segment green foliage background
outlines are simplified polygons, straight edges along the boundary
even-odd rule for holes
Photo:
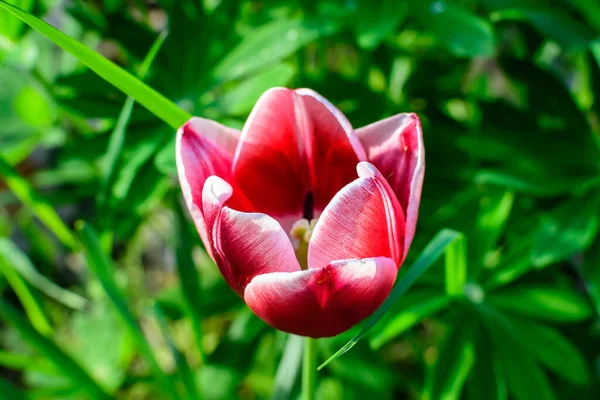
[[[229,399],[298,398],[302,340],[271,329],[252,314],[225,284],[204,250],[182,204],[174,162],[174,129],[192,113],[239,128],[262,92],[273,86],[310,87],[334,102],[357,127],[400,112],[418,112],[425,135],[427,168],[417,235],[393,297],[370,322],[383,316],[348,353],[331,360],[319,373],[318,399],[597,399],[600,393],[600,5],[596,0],[347,0],[343,1],[245,0],[8,0],[26,14],[0,1],[0,399]],[[324,362],[362,330],[360,325],[339,337],[319,341],[319,361]],[[113,62],[116,66],[30,16],[42,19]]]

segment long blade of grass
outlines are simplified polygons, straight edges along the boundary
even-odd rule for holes
[[[0,260],[4,259],[23,279],[49,297],[67,307],[78,310],[83,310],[87,304],[87,300],[78,294],[65,289],[57,285],[41,274],[36,269],[29,259],[13,242],[6,238],[0,238]]]
[[[201,317],[200,312],[201,307],[200,296],[202,292],[200,285],[200,278],[193,259],[191,255],[192,249],[192,234],[187,228],[187,221],[181,204],[175,196],[174,203],[177,231],[175,236],[176,258],[176,266],[186,313],[189,318],[193,332],[198,352],[203,360]]]
[[[41,334],[45,336],[52,334],[53,330],[45,314],[34,295],[31,291],[26,282],[23,281],[19,275],[2,254],[0,254],[0,274],[4,275],[7,281],[14,291],[23,307],[28,318],[35,329]]]
[[[0,173],[4,178],[7,185],[14,194],[25,206],[29,207],[39,220],[51,230],[65,246],[71,249],[75,249],[77,244],[76,238],[51,205],[39,195],[28,181],[19,175],[9,163],[0,155]]]
[[[396,301],[415,283],[417,279],[425,273],[439,258],[444,252],[447,247],[461,237],[461,233],[448,229],[444,229],[439,232],[429,243],[405,275],[401,277],[384,303],[368,318],[366,323],[360,332],[339,350],[317,368],[320,370],[326,366],[331,362],[347,352],[379,321],[392,305]]]
[[[116,284],[113,274],[114,267],[109,259],[102,251],[98,237],[93,228],[88,224],[82,221],[77,221],[76,227],[85,250],[89,266],[99,280],[105,292],[117,311],[140,352],[158,380],[164,392],[174,399],[178,398],[174,384],[161,368],[156,359],[153,352],[144,335],[142,330],[133,314],[130,310],[126,301],[123,295]]]
[[[170,350],[176,365],[177,372],[184,386],[190,400],[200,400],[200,395],[197,388],[193,373],[185,357],[177,348],[171,337],[163,312],[158,303],[154,303],[153,307],[153,311],[163,336]]]
[[[54,364],[55,367],[71,380],[74,385],[83,390],[93,399],[110,399],[108,395],[88,374],[82,367],[61,349],[51,340],[45,337],[38,332],[8,303],[4,300],[0,298],[0,316],[20,333],[27,343],[37,350],[47,359]]]
[[[122,152],[123,145],[125,141],[126,131],[132,113],[135,100],[132,96],[128,96],[119,115],[115,128],[111,134],[106,155],[106,172],[100,184],[100,189],[98,193],[98,204],[100,209],[105,208],[114,179],[118,162]],[[138,78],[143,80],[147,74],[152,63],[168,35],[168,31],[164,30],[159,35],[151,47],[142,64],[138,73]]]
[[[0,7],[21,20],[45,36],[57,45],[74,56],[104,79],[126,94],[132,97],[156,116],[175,129],[177,129],[191,117],[189,113],[179,107],[168,99],[101,55],[43,21],[17,7],[0,0]]]

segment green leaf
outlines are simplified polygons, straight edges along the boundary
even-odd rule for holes
[[[147,165],[148,160],[153,156],[164,143],[164,138],[160,135],[155,133],[149,134],[141,139],[139,143],[135,146],[134,150],[122,158],[122,164],[113,184],[111,194],[111,201],[122,206],[125,199],[133,190],[137,189],[133,183],[138,179],[143,181],[140,176],[143,172],[143,168]],[[139,207],[139,203],[134,203],[135,207]],[[148,188],[141,188],[143,190]]]
[[[29,400],[33,398],[25,391],[13,385],[11,382],[4,378],[0,378],[0,392],[7,398],[14,400]]]
[[[17,17],[52,41],[60,47],[70,53],[100,76],[145,107],[155,115],[176,130],[192,116],[132,75],[94,51],[41,20],[30,14],[1,0],[0,7]]]
[[[445,295],[438,295],[408,306],[395,315],[371,338],[370,343],[372,348],[377,349],[404,332],[408,330],[425,318],[432,315],[445,308],[450,302],[451,298]]]
[[[35,190],[28,181],[19,175],[5,160],[1,155],[0,157],[0,173],[4,178],[8,187],[22,203],[28,207],[58,238],[67,247],[71,249],[75,249],[77,243],[75,237],[56,212],[49,203],[42,198]]]
[[[449,245],[455,241],[460,240],[461,234],[452,230],[444,229],[439,232],[429,243],[417,259],[404,275],[399,280],[384,303],[369,317],[360,332],[327,360],[317,368],[320,370],[326,366],[331,362],[347,352],[376,324],[389,309],[416,281],[421,276],[435,263]]]
[[[579,8],[582,16],[587,20],[588,24],[598,31],[600,31],[600,4],[595,0],[572,0],[571,2],[573,6]]]
[[[480,209],[476,221],[476,233],[473,240],[476,245],[477,254],[476,261],[481,264],[484,264],[486,254],[495,249],[498,241],[503,231],[511,211],[514,199],[514,193],[506,190],[497,190],[480,200]]]
[[[451,296],[461,296],[467,280],[467,255],[466,238],[461,233],[459,238],[451,243],[445,250],[445,281],[446,293]]]
[[[292,391],[297,380],[301,365],[304,346],[304,337],[289,334],[275,377],[274,392],[271,400],[284,400],[292,398]]]
[[[231,399],[238,398],[239,384],[242,378],[238,372],[233,368],[224,366],[207,364],[197,370],[196,377],[198,381],[198,385],[201,389],[202,400],[212,400]]]
[[[153,311],[162,334],[169,348],[176,365],[176,373],[182,382],[185,389],[190,400],[200,400],[200,395],[197,388],[197,382],[185,357],[177,348],[169,332],[168,326],[161,309],[159,303],[153,303]]]
[[[475,361],[475,347],[473,339],[473,333],[474,325],[473,321],[465,322],[456,321],[453,325],[453,329],[439,349],[436,362],[433,367],[431,385],[428,391],[430,395],[426,399],[440,399],[447,400],[460,399],[463,386]]]
[[[134,102],[134,98],[129,96],[126,100],[120,113],[115,127],[110,137],[106,157],[106,171],[100,183],[100,189],[98,193],[97,199],[100,209],[106,206],[106,203],[109,198],[117,168],[117,165],[121,155],[126,134],[126,130],[133,110]],[[138,73],[138,77],[143,80],[145,77],[154,59],[158,53],[169,32],[165,30],[156,39],[145,58]]]
[[[514,281],[535,267],[532,266],[530,255],[534,239],[532,232],[528,232],[517,236],[512,240],[507,242],[505,254],[503,254],[500,264],[492,270],[492,274],[485,283],[485,288],[490,291],[496,288],[507,285],[509,283]]]
[[[573,199],[557,208],[543,220],[537,232],[531,257],[534,265],[540,268],[566,258],[586,249],[591,243],[600,228],[600,193],[593,193],[588,195]]]
[[[42,308],[38,302],[34,294],[12,266],[9,259],[4,255],[4,246],[14,246],[10,240],[4,238],[0,238],[0,274],[4,276],[18,298],[34,328],[41,334],[48,337],[53,331],[53,330]]]
[[[481,305],[478,309],[480,311],[489,333],[493,340],[493,344],[502,364],[504,373],[506,377],[509,391],[517,400],[554,400],[555,398],[552,387],[544,373],[538,366],[526,350],[510,333],[511,327],[506,325],[506,320],[500,317],[497,312],[485,305]]]
[[[109,399],[109,397],[97,383],[71,358],[66,354],[51,340],[41,335],[19,315],[17,311],[4,300],[0,298],[0,315],[21,334],[26,341],[30,345],[38,351],[47,359],[54,364],[57,369],[62,372],[64,376],[70,379],[72,383],[85,392],[93,399]]]
[[[582,267],[581,274],[585,283],[586,289],[595,310],[596,315],[600,316],[600,268],[597,267],[600,265],[600,236],[598,236],[592,246],[587,252]]]
[[[575,322],[582,321],[590,317],[593,311],[589,303],[585,298],[571,290],[560,289],[555,287],[533,286],[520,285],[490,293],[486,299],[489,304],[502,309],[526,316],[554,322]]]
[[[89,266],[99,280],[105,292],[123,321],[128,331],[134,340],[137,347],[153,372],[158,379],[165,393],[174,399],[178,398],[174,384],[162,370],[157,361],[150,346],[146,340],[142,330],[135,317],[130,310],[124,297],[117,285],[113,276],[113,267],[111,262],[102,251],[97,235],[91,226],[82,221],[78,221],[76,227],[80,235],[81,241],[85,249],[88,263]]]
[[[540,324],[525,320],[506,317],[509,323],[506,325],[511,327],[511,333],[523,346],[530,353],[538,360],[558,375],[577,385],[585,385],[589,383],[590,376],[586,363],[578,348],[571,343],[560,334],[557,330]]]
[[[0,238],[0,262],[3,261],[13,269],[20,274],[21,277],[34,287],[38,289],[49,297],[70,308],[80,310],[86,306],[87,301],[84,297],[60,287],[38,272],[29,259],[13,242],[6,238]]]
[[[302,47],[318,38],[330,35],[337,31],[338,27],[334,22],[327,20],[291,19],[293,20],[276,20],[257,29],[245,35],[244,39],[219,62],[213,71],[213,79],[219,82],[236,79],[288,57]]]
[[[267,90],[273,87],[282,86],[286,86],[296,73],[296,68],[289,64],[281,63],[265,70],[250,77],[222,95],[218,97],[216,104],[224,114],[233,115],[246,116],[252,109],[261,95]]]
[[[52,363],[48,360],[39,356],[26,355],[8,352],[0,352],[0,366],[15,370],[21,370],[36,371],[48,374],[56,373],[57,372]]]
[[[506,380],[496,349],[493,348],[491,340],[483,326],[479,323],[477,327],[475,338],[475,343],[476,359],[473,368],[474,373],[470,374],[466,389],[467,399],[506,400],[508,399]]]
[[[15,40],[19,37],[23,23],[20,21],[10,17],[10,15],[0,14],[0,37],[4,36],[10,40]],[[35,0],[9,0],[8,3],[12,4],[28,12],[30,12],[35,4]]]
[[[589,28],[575,19],[570,17],[568,13],[564,12],[560,12],[553,9],[531,8],[515,8],[496,12],[491,15],[492,21],[513,20],[522,20],[527,21],[533,25],[539,32],[556,40],[568,50],[577,50],[586,48],[596,36],[594,32]]]
[[[359,2],[359,12],[357,16],[356,32],[358,45],[365,49],[375,49],[383,39],[391,35],[398,26],[405,20],[408,15],[408,2],[401,2],[394,0],[385,0],[378,2],[363,1]]]
[[[38,128],[44,128],[46,129],[51,126],[55,119],[55,111],[45,95],[40,90],[33,86],[25,86],[16,94],[13,100],[13,109],[16,115],[23,121],[29,125]]]
[[[169,176],[177,177],[176,160],[176,147],[175,138],[174,138],[164,145],[164,146],[156,155],[154,162],[157,170],[163,174]]]
[[[68,322],[68,339],[64,342],[68,347],[68,353],[107,391],[113,396],[125,380],[127,369],[135,355],[135,349],[130,344],[130,339],[118,315],[103,297],[100,301],[91,303],[90,307],[83,312],[74,313]]]
[[[176,233],[175,237],[176,265],[177,272],[181,288],[182,297],[184,302],[184,307],[191,324],[197,349],[203,358],[202,333],[202,316],[200,312],[202,308],[201,297],[202,293],[200,276],[196,268],[192,255],[193,241],[190,239],[195,236],[195,232],[190,232],[182,203],[177,197],[173,203],[175,208],[176,220]]]
[[[448,48],[454,55],[459,57],[490,56],[494,54],[496,45],[494,29],[488,21],[474,14],[469,10],[451,1],[421,0],[411,0],[411,12],[421,23],[425,28],[435,34],[442,44]]]

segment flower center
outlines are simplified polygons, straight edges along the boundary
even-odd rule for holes
[[[302,270],[306,270],[308,267],[307,263],[308,247],[311,236],[317,222],[317,219],[312,219],[310,221],[304,217],[294,223],[289,234],[292,238],[296,239],[298,243],[295,247],[295,253]]]

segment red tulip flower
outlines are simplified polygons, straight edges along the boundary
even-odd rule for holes
[[[177,164],[179,177],[186,204],[209,254],[216,263],[229,286],[239,294],[256,315],[278,330],[314,338],[334,336],[348,329],[373,312],[387,297],[394,284],[399,266],[403,263],[414,235],[424,173],[424,152],[420,122],[416,114],[399,114],[354,131],[345,116],[327,100],[311,90],[276,88],[268,91],[261,96],[241,132],[206,119],[192,118],[177,133]]]

